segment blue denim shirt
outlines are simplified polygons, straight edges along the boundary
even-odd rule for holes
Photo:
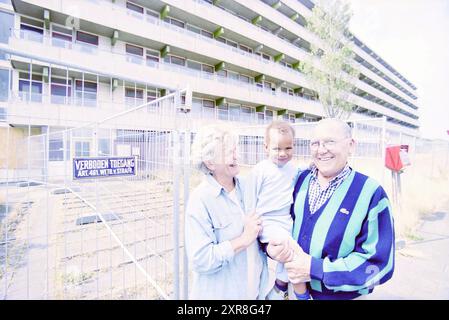
[[[231,200],[227,192],[211,175],[207,175],[206,179],[191,192],[186,209],[186,220],[185,243],[190,266],[193,273],[193,281],[189,299],[264,299],[269,289],[268,282],[267,256],[260,250],[257,240],[253,242],[252,247],[235,254],[230,242],[242,234],[244,226],[243,215],[244,209],[243,194],[244,188],[241,179],[235,178],[237,197],[240,201],[240,206]],[[250,297],[248,276],[247,255],[252,253],[256,254],[252,256],[256,280],[260,280],[256,288],[257,293],[254,297]]]

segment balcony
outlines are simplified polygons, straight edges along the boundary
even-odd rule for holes
[[[139,13],[121,6],[112,4],[108,2],[104,5],[114,6],[114,10],[118,10],[126,13],[130,17],[143,21],[152,25],[164,28],[192,38],[196,40],[217,46],[226,51],[238,54],[251,59],[254,61],[261,62],[271,69],[274,68],[274,70],[278,69],[298,77],[301,72],[284,66],[276,62],[267,60],[256,54],[245,51],[239,48],[233,47],[216,40],[217,39],[210,38],[202,34],[199,34],[185,28],[177,26],[143,13]],[[249,22],[248,26],[255,29],[258,33],[264,30],[260,27],[255,26]],[[282,38],[276,37],[280,39],[298,49],[298,47]],[[214,7],[206,2],[198,1],[198,3]],[[242,19],[240,16],[236,15],[238,17]]]
[[[263,28],[263,27],[256,25],[253,24],[245,18],[230,10],[228,10],[219,6],[216,6],[204,0],[192,0],[195,2],[206,7],[211,9],[214,8],[214,9],[218,8],[223,11],[232,15],[246,22],[247,24],[247,28],[249,28],[255,32],[259,32],[257,33],[263,32],[268,34],[274,38],[276,40],[281,40],[292,49],[301,51],[302,54],[310,55],[310,53],[306,50],[294,44],[286,39],[285,39],[274,34],[268,30]]]
[[[31,36],[26,32],[15,30],[10,39],[10,46],[26,55],[29,51],[42,58],[42,62],[49,58],[52,63],[63,65],[68,61],[83,62],[78,65],[72,65],[71,68],[78,68],[93,73],[104,74],[105,69],[112,73],[107,76],[145,84],[149,79],[158,79],[157,83],[148,83],[159,87],[174,88],[190,84],[192,91],[220,97],[228,93],[228,98],[261,105],[267,105],[296,110],[293,112],[305,112],[319,115],[321,109],[318,103],[300,97],[283,94],[279,91],[275,91],[270,88],[265,88],[255,83],[249,83],[239,80],[223,77],[216,73],[211,73],[196,70],[183,66],[149,60],[139,56],[107,50],[100,47],[88,46],[73,42],[58,41],[48,36],[42,36],[36,42],[36,37]],[[86,93],[82,105],[93,106],[95,99],[91,101]],[[49,100],[59,101],[69,104],[79,104],[79,102],[65,102],[63,97],[55,96]],[[130,79],[130,75],[133,75],[134,80]],[[174,72],[177,76],[173,77]]]

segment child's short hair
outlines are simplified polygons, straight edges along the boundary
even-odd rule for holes
[[[273,120],[267,127],[265,131],[265,143],[267,144],[269,143],[270,135],[270,130],[276,130],[281,134],[286,134],[291,133],[293,138],[295,137],[295,131],[291,124],[285,121],[281,120]]]

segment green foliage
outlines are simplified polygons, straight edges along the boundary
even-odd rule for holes
[[[352,14],[351,14],[349,5],[338,0],[318,0],[312,11],[312,15],[307,19],[307,29],[311,31],[315,36],[319,45],[311,44],[311,58],[300,66],[313,90],[317,92],[319,99],[323,106],[327,117],[345,119],[349,117],[355,105],[348,100],[354,89],[353,81],[358,78],[359,72],[355,67],[354,54],[352,50],[352,43],[350,34],[348,30],[348,25]]]

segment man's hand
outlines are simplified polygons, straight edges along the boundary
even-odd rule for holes
[[[279,262],[283,263],[291,261],[293,257],[296,250],[293,246],[299,246],[295,243],[293,239],[272,239],[268,244],[266,250],[268,255],[273,259]]]
[[[289,280],[291,282],[294,284],[310,281],[311,256],[306,254],[302,249],[298,246],[295,251],[294,257],[293,257],[292,261],[285,263],[285,267],[287,271]]]

